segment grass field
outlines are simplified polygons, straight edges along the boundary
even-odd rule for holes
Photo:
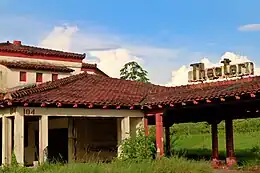
[[[152,161],[154,160],[145,160],[141,162],[121,161],[116,161],[112,163],[106,163],[108,164],[102,163],[77,164],[59,165],[58,164],[52,165],[46,165],[37,169],[17,167],[13,167],[1,170],[0,172],[11,173],[17,172],[18,173],[35,173],[33,172],[42,173],[209,173],[213,172],[213,171],[209,163],[203,161],[199,162],[188,160],[181,158],[174,157],[169,159],[165,158],[160,160]]]
[[[200,159],[204,159],[209,160],[211,156],[211,133],[203,133],[201,134],[180,134],[175,136],[173,140],[174,140],[172,148],[173,152],[180,154],[188,158],[199,160]],[[239,132],[234,132],[234,138],[235,152],[239,166],[243,166],[256,165],[260,165],[260,129],[256,129],[255,131],[238,133]],[[223,132],[219,134],[219,152],[221,160],[225,160],[225,151],[226,153],[225,144],[225,136]]]

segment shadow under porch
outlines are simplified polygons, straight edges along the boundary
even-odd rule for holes
[[[68,117],[48,117],[48,133],[44,132],[48,137],[47,141],[46,156],[48,161],[55,162],[63,162],[65,163],[74,161],[78,162],[97,161],[108,161],[117,156],[118,136],[118,125],[117,118],[90,118]],[[39,122],[41,117],[33,116],[34,117],[25,116],[25,120],[24,125],[25,129],[24,134],[24,162],[26,166],[32,166],[34,161],[39,161],[40,147],[40,143],[47,139],[39,137],[42,135],[39,131],[40,126]]]

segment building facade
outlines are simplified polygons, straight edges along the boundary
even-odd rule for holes
[[[13,43],[8,42],[0,43],[0,89],[9,89],[14,88],[18,86],[24,86],[34,84],[38,84],[59,79],[83,72],[98,74],[108,76],[97,68],[97,64],[89,64],[81,62],[85,58],[85,54],[80,54],[60,51],[29,46],[23,45],[21,41],[13,41]]]
[[[207,122],[211,124],[212,136],[212,160],[215,166],[219,164],[218,149],[218,137],[217,126],[221,121],[225,121],[226,143],[226,162],[229,167],[236,163],[233,136],[233,119],[251,118],[260,117],[260,98],[260,77],[256,76],[239,79],[174,87],[167,87],[133,81],[124,80],[108,77],[94,65],[82,64],[83,55],[60,52],[38,48],[29,49],[30,47],[21,45],[19,42],[0,44],[0,57],[6,57],[12,55],[11,59],[28,58],[27,67],[8,62],[7,57],[2,64],[2,74],[17,74],[10,77],[16,81],[10,84],[2,83],[9,89],[0,91],[0,101],[1,149],[1,163],[6,164],[11,164],[12,154],[15,154],[17,162],[22,165],[32,165],[37,162],[41,164],[48,160],[62,160],[68,162],[86,162],[90,160],[109,160],[120,155],[122,141],[128,138],[136,136],[138,129],[144,128],[145,135],[149,135],[148,125],[156,125],[156,145],[158,158],[170,153],[170,127],[174,124],[188,122]],[[44,75],[36,75],[46,69],[51,75],[60,68],[63,63],[62,69],[66,71],[64,77],[59,72],[57,77],[48,77],[49,82],[42,81],[38,83],[37,79],[43,79]],[[15,88],[16,84],[21,85],[20,80],[29,78],[22,77],[25,71],[27,76],[29,68],[32,72],[30,82],[35,80],[36,84]],[[44,58],[54,66],[43,66],[40,62]],[[36,62],[33,67],[29,66],[32,62]],[[4,77],[3,82],[11,79]],[[75,70],[68,73],[68,69]]]

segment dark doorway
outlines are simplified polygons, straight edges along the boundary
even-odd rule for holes
[[[49,161],[52,162],[63,162],[67,163],[68,161],[68,130],[67,128],[64,128],[60,129],[49,129],[49,135],[48,133],[49,138],[48,145],[48,153]]]

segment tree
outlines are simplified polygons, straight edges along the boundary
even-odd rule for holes
[[[142,82],[146,83],[150,83],[149,80],[148,76],[147,78],[148,72],[141,67],[137,62],[133,61],[131,62],[126,63],[122,69],[120,71],[120,79],[129,80],[133,80]]]

